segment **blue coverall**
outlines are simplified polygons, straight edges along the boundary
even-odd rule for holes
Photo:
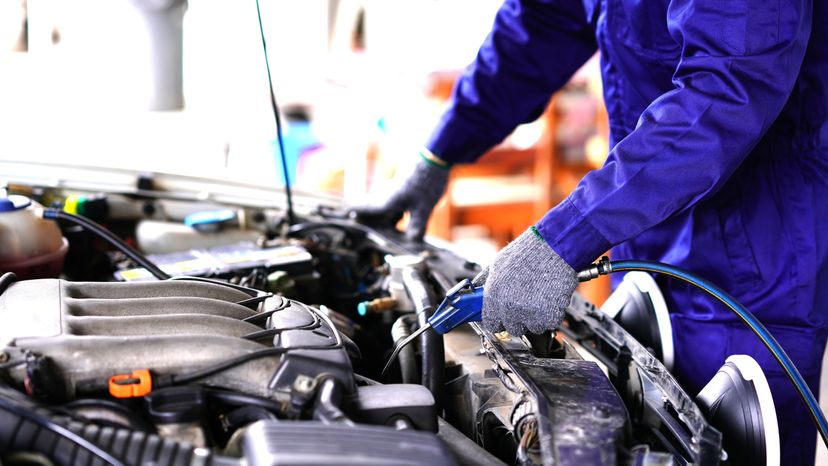
[[[816,392],[828,326],[828,7],[821,0],[525,0],[507,0],[499,11],[494,24],[475,61],[457,82],[451,105],[426,146],[438,156],[452,163],[472,162],[507,135],[518,124],[538,117],[549,99],[598,48],[611,136],[609,157],[603,167],[588,174],[573,192],[535,225],[549,245],[577,271],[611,247],[614,259],[635,258],[668,262],[700,274],[730,292],[768,326]],[[692,395],[706,383],[730,354],[751,354],[768,374],[780,425],[783,464],[814,464],[815,430],[793,388],[758,340],[726,311],[708,297],[676,281],[661,282],[671,309],[676,352],[675,374]]]

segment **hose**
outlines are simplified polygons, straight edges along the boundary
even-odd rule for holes
[[[171,276],[163,271],[145,256],[101,225],[85,217],[60,210],[48,208],[43,211],[42,218],[52,220],[63,220],[79,226],[101,238],[123,253],[137,264],[145,269],[160,280],[167,280]]]
[[[13,283],[17,280],[17,275],[12,272],[5,272],[0,278],[0,295]]]
[[[90,453],[90,460],[92,455],[102,460],[107,464],[118,466],[126,465],[124,463],[86,438],[27,407],[14,402],[10,397],[0,396],[0,407],[6,414],[0,413],[0,425],[4,426],[4,430],[10,430],[11,438],[4,432],[0,432],[0,439],[5,439],[10,442],[4,447],[11,449],[15,446],[10,443],[12,439],[20,443],[24,436],[15,434],[20,431],[28,432],[32,440],[36,439],[41,433],[52,436],[52,442],[58,442],[62,439],[69,440],[75,447]],[[27,422],[38,426],[33,429],[24,427]]]
[[[408,384],[416,383],[417,375],[417,370],[416,357],[414,349],[410,344],[400,350],[398,358],[399,362],[402,382]],[[400,317],[396,319],[391,328],[391,333],[392,341],[396,343],[410,336],[411,332],[409,325],[411,320],[415,319],[415,316],[409,314]]]
[[[278,421],[277,416],[268,410],[257,406],[244,406],[228,413],[225,417],[226,428],[231,431],[252,423],[263,420],[268,421]]]
[[[422,356],[422,384],[429,389],[434,397],[438,410],[441,405],[445,364],[444,343],[441,335],[433,331],[424,331],[419,338]],[[423,327],[428,325],[428,320],[434,313],[435,307],[422,272],[415,267],[407,267],[402,272],[404,285],[414,305],[419,325]]]
[[[772,354],[792,382],[800,397],[808,409],[824,444],[828,447],[828,421],[820,408],[817,400],[794,364],[781,346],[765,326],[742,305],[722,289],[708,281],[683,269],[668,264],[651,261],[637,261],[633,260],[611,261],[604,256],[598,263],[587,269],[578,273],[578,281],[586,281],[601,275],[619,272],[638,271],[663,274],[690,284],[704,291],[714,297],[740,318],[743,323],[752,330]]]
[[[254,407],[264,409],[274,413],[278,413],[282,411],[282,405],[278,402],[266,398],[230,391],[214,389],[206,389],[205,392],[208,398],[218,401],[225,404],[233,406]]]
[[[125,428],[105,426],[75,421],[63,416],[53,417],[29,401],[17,400],[15,394],[0,389],[0,454],[18,451],[36,452],[47,456],[53,464],[61,466],[90,466],[100,464],[119,466],[149,464],[160,466],[195,465],[209,464],[211,460],[209,451],[200,452],[191,445],[144,432]]]

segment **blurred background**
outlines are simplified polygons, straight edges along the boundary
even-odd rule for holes
[[[1,0],[0,5],[0,158],[57,161],[238,180],[260,185],[283,184],[255,2],[155,0]],[[289,178],[298,191],[333,193],[354,204],[383,196],[396,173],[417,160],[417,152],[447,105],[455,79],[474,58],[501,2],[493,0],[435,0],[412,2],[359,0],[261,1],[261,11],[276,96],[284,116]],[[522,126],[476,164],[455,168],[447,195],[435,211],[428,233],[452,242],[456,250],[485,265],[497,251],[567,195],[586,172],[602,165],[607,152],[606,126],[597,61],[594,57],[551,102],[539,120]],[[596,282],[584,291],[592,301],[601,303],[609,290],[606,282]]]

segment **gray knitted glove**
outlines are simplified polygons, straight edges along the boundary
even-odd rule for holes
[[[484,284],[483,325],[491,331],[497,332],[505,330],[516,337],[528,332],[536,334],[559,326],[577,284],[576,273],[546,242],[533,227],[523,233],[498,253],[493,263],[473,279],[476,286]]]
[[[422,241],[429,218],[433,209],[445,191],[448,182],[449,172],[448,166],[444,168],[424,160],[420,160],[410,175],[406,177],[399,188],[382,204],[374,206],[360,206],[352,209],[358,221],[383,227],[393,228],[402,217],[406,211],[410,213],[410,217],[405,236],[412,241]]]

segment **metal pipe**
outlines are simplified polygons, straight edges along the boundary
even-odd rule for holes
[[[398,357],[400,368],[402,383],[410,384],[417,383],[417,371],[416,354],[412,345],[408,345],[401,349]],[[411,331],[409,327],[412,320],[416,319],[416,316],[410,314],[399,317],[394,323],[391,328],[391,336],[395,344],[411,335]]]
[[[441,405],[445,363],[444,345],[442,336],[433,331],[424,331],[419,338],[422,356],[422,384],[428,388],[434,397],[436,405],[439,409]],[[420,327],[428,324],[428,318],[435,312],[435,306],[425,278],[420,267],[407,267],[402,271],[403,284],[414,306]]]

